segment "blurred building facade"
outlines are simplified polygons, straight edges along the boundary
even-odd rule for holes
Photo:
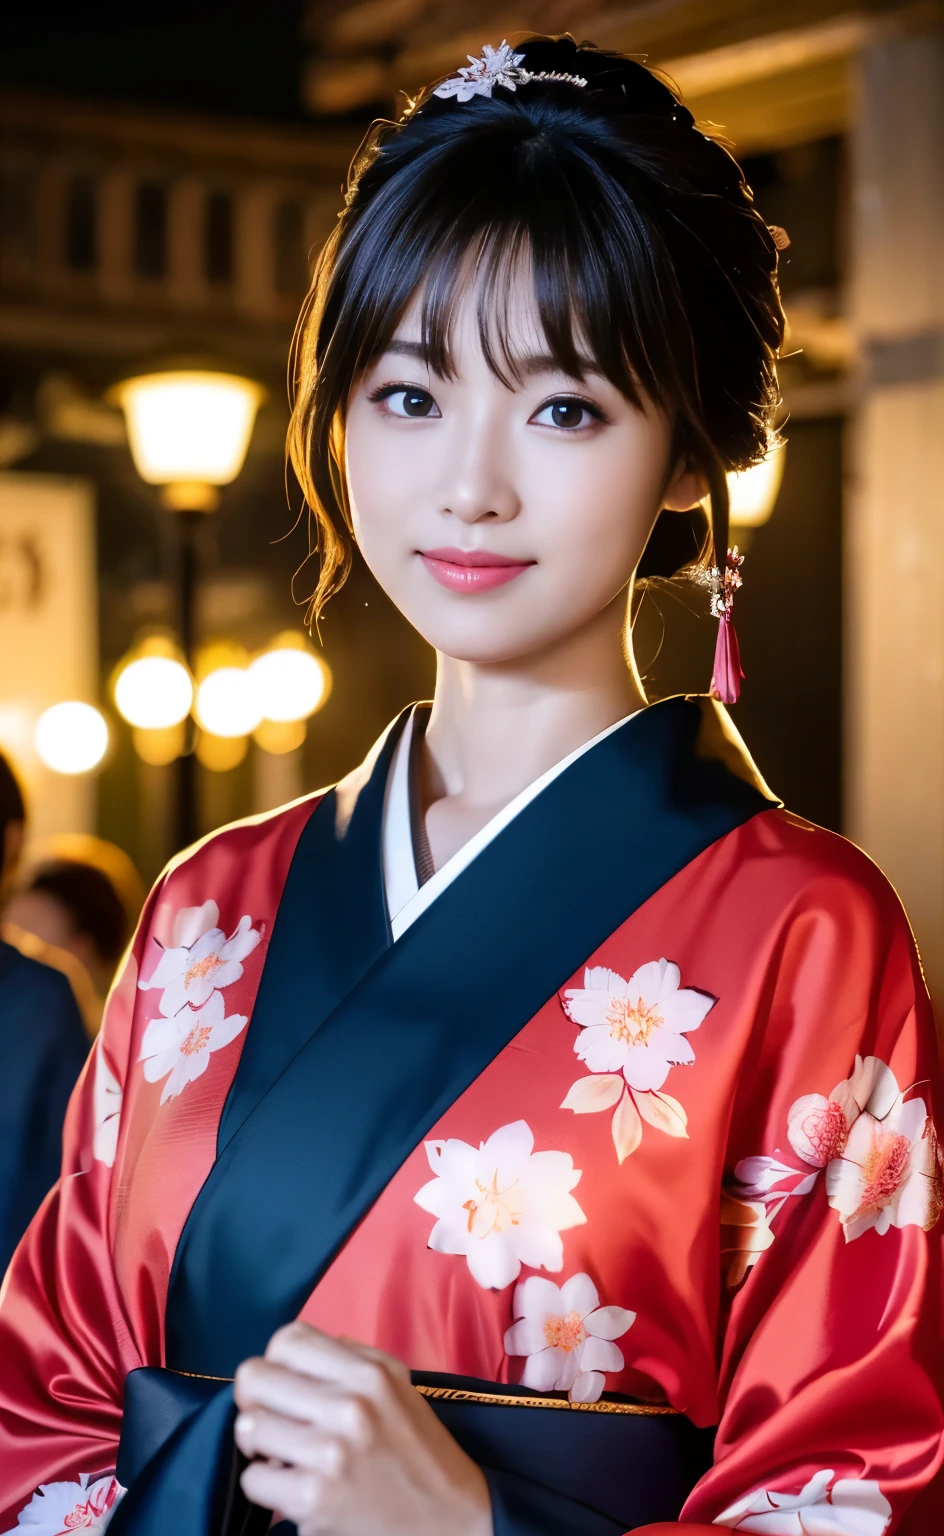
[[[351,133],[226,122],[8,92],[0,96],[0,209],[0,343],[6,348],[69,351],[122,362],[158,350],[200,348],[232,355],[268,372],[284,371],[286,343],[308,280],[308,256],[330,230],[351,142]],[[48,393],[45,408],[62,431],[68,431],[69,398]],[[101,417],[100,441],[120,443],[123,429],[116,413],[109,429]]]
[[[130,467],[121,417],[104,399],[109,384],[147,359],[212,358],[250,372],[270,390],[245,470],[207,531],[201,633],[236,633],[248,646],[280,626],[301,623],[291,584],[308,546],[284,505],[282,450],[285,358],[312,256],[332,226],[348,161],[370,117],[398,110],[398,96],[506,35],[567,29],[665,68],[699,119],[722,127],[743,160],[763,214],[791,234],[781,273],[791,332],[782,376],[788,449],[785,482],[772,521],[751,536],[741,624],[749,679],[737,719],[770,780],[796,810],[848,832],[882,862],[911,910],[934,991],[944,999],[944,612],[939,595],[944,329],[939,282],[944,96],[941,7],[935,3],[721,0],[470,0],[460,8],[430,0],[299,0],[296,17],[298,101],[282,121],[243,118],[113,99],[44,91],[40,77],[0,83],[0,462],[19,474],[82,475],[97,493],[102,699],[111,668],[142,626],[172,621],[173,530]],[[206,827],[343,773],[400,705],[430,688],[431,659],[360,567],[328,613],[323,639],[336,686],[302,753],[278,766],[258,752],[230,775],[203,775]],[[167,852],[166,773],[137,763],[121,729],[99,787],[99,825],[152,871]],[[653,694],[703,686],[710,667],[711,629],[685,605],[667,601],[642,615],[638,640]]]

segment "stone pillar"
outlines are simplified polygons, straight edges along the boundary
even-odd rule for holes
[[[883,866],[908,908],[938,1011],[944,1009],[944,34],[933,32],[879,37],[865,49],[860,62],[859,96],[852,145],[853,177],[851,310],[861,356],[862,400],[852,432],[846,549],[846,824],[849,835]]]
[[[204,272],[204,229],[206,189],[199,176],[186,176],[178,179],[169,190],[168,223],[168,269],[167,292],[168,303],[174,308],[187,309],[199,308],[206,300],[206,282]]]
[[[67,178],[66,165],[61,159],[50,157],[43,162],[37,182],[35,214],[36,228],[36,273],[43,287],[48,289],[62,286],[65,264],[65,190]]]
[[[106,301],[125,302],[134,297],[137,284],[133,269],[133,202],[135,179],[131,168],[117,164],[106,171],[101,180],[99,213],[100,249],[99,281],[101,295]]]
[[[275,287],[274,236],[275,205],[277,200],[275,188],[267,182],[257,182],[242,187],[237,195],[234,209],[235,303],[240,312],[254,319],[267,319],[280,314],[280,306]]]

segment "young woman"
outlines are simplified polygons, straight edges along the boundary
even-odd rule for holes
[[[907,921],[885,879],[858,850],[785,812],[760,779],[721,704],[706,696],[647,703],[624,638],[627,597],[657,515],[711,498],[714,606],[722,621],[716,693],[736,682],[724,472],[756,461],[768,443],[781,324],[775,243],[731,158],[644,66],[561,38],[490,51],[369,135],[299,328],[291,453],[320,527],[320,605],[345,574],[349,531],[383,588],[439,655],[435,700],[400,714],[358,769],[333,789],[217,834],[171,864],[152,895],[68,1121],[63,1176],[16,1255],[0,1305],[3,1527],[235,1534],[293,1521],[303,1536],[613,1536],[637,1528],[876,1536],[899,1528],[941,1463],[943,1413],[937,1384],[941,1159],[931,1117],[935,1051],[929,1006]]]

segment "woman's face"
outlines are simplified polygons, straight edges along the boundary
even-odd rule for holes
[[[390,599],[433,647],[452,658],[480,664],[506,663],[555,646],[593,621],[627,587],[661,506],[692,506],[703,492],[693,473],[669,472],[671,423],[653,407],[638,411],[606,378],[589,368],[583,380],[567,377],[548,356],[527,277],[514,283],[509,305],[509,349],[518,361],[522,382],[506,385],[490,370],[479,343],[474,293],[466,293],[458,311],[453,339],[454,379],[438,378],[422,362],[419,300],[408,308],[387,351],[377,358],[350,397],[346,426],[346,472],[356,540],[368,565]]]

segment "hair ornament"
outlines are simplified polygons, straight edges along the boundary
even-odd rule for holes
[[[498,50],[486,44],[480,57],[468,56],[469,66],[460,67],[457,75],[448,79],[434,89],[433,94],[441,98],[455,97],[460,103],[468,102],[475,96],[491,97],[495,86],[501,86],[513,92],[520,86],[534,81],[567,83],[582,88],[588,84],[584,77],[564,73],[544,71],[535,73],[521,67],[525,54],[516,54],[505,39]]]
[[[710,690],[711,696],[726,704],[736,703],[740,693],[740,685],[743,675],[736,633],[733,622],[734,593],[744,584],[740,571],[745,559],[736,545],[727,551],[724,569],[713,565],[704,577],[709,590],[711,615],[719,620],[719,625]]]
[[[726,563],[723,572],[718,566],[712,566],[707,573],[707,582],[710,594],[711,615],[719,620],[731,616],[733,610],[734,594],[743,584],[741,569],[745,559],[736,545],[727,551]]]

